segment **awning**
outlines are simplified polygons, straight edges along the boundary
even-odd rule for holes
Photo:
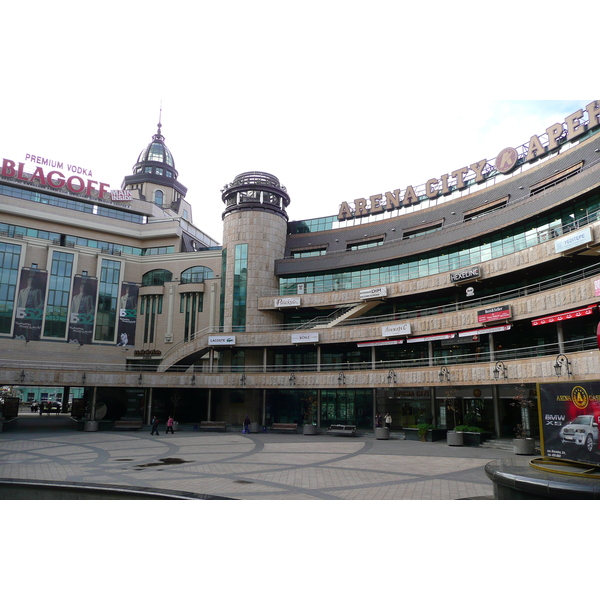
[[[508,325],[497,326],[477,329],[473,330],[463,331],[458,333],[458,337],[468,337],[493,333],[507,331],[511,329],[512,325],[508,323]]]
[[[584,308],[539,318],[532,321],[533,326],[564,321],[583,316],[590,315],[597,306],[596,304]]]

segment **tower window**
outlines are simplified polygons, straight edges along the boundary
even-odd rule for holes
[[[160,190],[156,190],[154,194],[154,203],[159,206],[162,206],[163,204],[164,195],[162,191]]]

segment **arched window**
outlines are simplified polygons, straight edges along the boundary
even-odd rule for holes
[[[214,278],[214,273],[212,269],[202,266],[195,266],[186,270],[181,273],[181,283],[200,283],[207,279]]]
[[[163,285],[168,282],[172,281],[172,274],[169,270],[157,269],[156,270],[150,271],[144,274],[142,278],[142,286],[159,286]]]
[[[163,206],[164,193],[160,190],[156,190],[154,194],[154,203],[159,206]]]

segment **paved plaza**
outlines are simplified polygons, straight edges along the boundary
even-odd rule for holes
[[[160,436],[151,436],[149,428],[139,431],[79,431],[69,416],[22,414],[16,424],[5,428],[0,437],[0,479],[11,479],[110,485],[125,489],[138,488],[175,491],[191,495],[206,495],[245,500],[438,500],[488,498],[493,496],[492,484],[483,471],[485,464],[492,460],[511,456],[507,451],[493,448],[451,447],[444,442],[426,443],[401,439],[401,434],[393,434],[391,440],[377,440],[371,434],[352,437],[332,437],[324,433],[314,436],[291,433],[243,434],[239,431],[217,432],[201,432],[185,429],[166,435],[162,426]]]

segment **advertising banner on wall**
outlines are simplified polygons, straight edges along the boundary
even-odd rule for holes
[[[43,317],[48,272],[24,267],[21,271],[20,283],[16,303],[16,310],[13,337],[16,339],[30,340],[40,340]]]
[[[137,307],[139,292],[139,284],[123,282],[121,288],[121,295],[119,299],[119,310],[118,337],[117,346],[134,346],[137,320]]]
[[[562,383],[540,384],[540,394],[541,410],[540,414],[543,437],[543,453],[549,457],[600,465],[599,437],[598,433],[600,424],[600,382]]]
[[[70,307],[70,311],[68,337],[70,343],[91,344],[93,340],[93,336],[95,312],[97,292],[98,286],[97,279],[80,275],[76,275],[74,278],[72,297]]]

